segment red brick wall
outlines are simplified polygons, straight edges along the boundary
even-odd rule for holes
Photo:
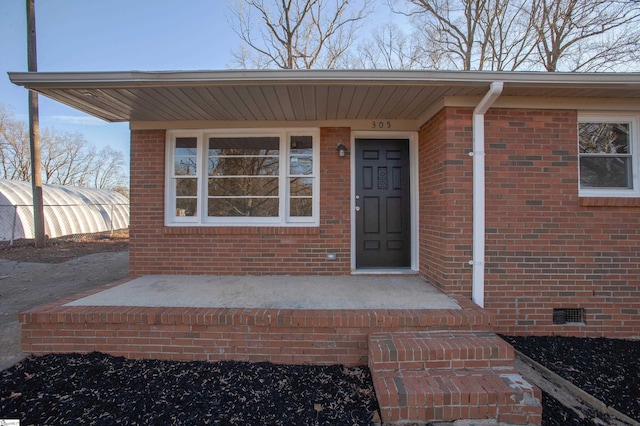
[[[421,274],[434,285],[451,294],[471,295],[471,267],[468,263],[472,256],[472,159],[468,154],[472,146],[471,122],[470,118],[471,110],[448,108],[440,112],[421,129],[419,135],[419,164],[420,256],[419,264]]]
[[[143,275],[147,269],[145,263],[159,254],[163,228],[164,206],[165,130],[131,131],[130,174],[130,274],[135,275]]]
[[[486,116],[486,250],[485,305],[495,316],[496,331],[512,334],[546,334],[632,337],[640,335],[640,205],[639,199],[578,198],[577,115],[576,111],[556,111],[491,109]],[[472,159],[466,154],[472,149],[471,108],[446,108],[425,125],[420,134],[421,182],[421,273],[446,292],[470,295],[470,268],[465,264],[471,257],[471,177]],[[584,310],[584,324],[553,325],[553,308],[575,308]]]
[[[164,227],[164,214],[165,131],[161,130],[145,131],[133,130],[131,137],[131,179],[130,270],[132,275],[159,274],[285,274],[342,275],[350,272],[350,262],[349,159],[337,156],[336,146],[341,142],[348,146],[350,142],[350,128],[322,128],[320,136],[320,181],[322,190],[320,201],[320,227]],[[337,253],[337,260],[328,262],[325,258],[328,252]]]
[[[485,305],[495,315],[497,331],[513,334],[600,335],[630,337],[640,334],[640,200],[579,198],[577,184],[577,113],[573,111],[513,110],[491,109],[486,116],[486,146],[487,222]],[[326,128],[321,130],[321,215],[319,228],[277,228],[163,227],[165,131],[132,131],[132,165],[131,274],[313,274],[344,275],[350,271],[349,160],[336,156],[335,145],[351,141],[348,128]],[[424,125],[419,134],[420,182],[420,273],[447,293],[471,297],[472,203],[472,133],[470,108],[446,108]],[[552,325],[553,308],[583,308],[585,324]],[[325,261],[326,252],[337,252],[338,261]]]
[[[486,267],[487,307],[494,311],[499,330],[510,333],[537,334],[640,336],[640,205],[637,200],[611,199],[582,199],[578,197],[577,116],[576,111],[491,110],[487,115],[486,153],[487,213],[487,262]],[[553,308],[583,308],[585,325],[552,325]],[[621,204],[606,207],[597,204]]]

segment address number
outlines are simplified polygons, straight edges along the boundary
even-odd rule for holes
[[[390,129],[392,126],[390,121],[373,121],[372,124],[372,128],[375,129]]]

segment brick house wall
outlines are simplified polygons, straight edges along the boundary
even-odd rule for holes
[[[577,112],[563,111],[492,108],[486,115],[486,248],[485,305],[495,316],[496,331],[512,334],[547,334],[633,337],[640,335],[640,205],[639,199],[578,197]],[[165,130],[132,130],[131,213],[131,274],[282,274],[345,275],[350,273],[350,166],[348,158],[340,158],[334,149],[340,142],[350,145],[350,128],[321,128],[320,153],[321,210],[319,227],[164,227]],[[421,275],[448,294],[471,297],[472,222],[472,143],[471,108],[447,107],[434,116],[419,132],[419,171],[420,251],[419,266]],[[553,325],[553,309],[580,309],[585,324]],[[326,261],[326,252],[337,252],[337,261]]]
[[[420,216],[419,227],[420,253],[419,266],[420,272],[431,283],[447,293],[467,296],[471,294],[471,267],[468,263],[472,256],[472,159],[468,154],[472,146],[472,139],[470,115],[472,110],[448,108],[441,111],[419,130],[419,208]]]
[[[349,159],[337,156],[336,147],[339,143],[350,144],[350,128],[322,128],[320,132],[320,227],[164,227],[165,130],[132,130],[131,137],[131,220],[130,270],[132,275],[164,274],[261,275],[287,274],[292,275],[344,275],[350,273],[350,186],[350,172]],[[336,261],[326,261],[327,252],[338,254]]]
[[[495,330],[509,334],[544,334],[621,337],[638,337],[640,333],[640,200],[616,198],[578,198],[577,112],[569,111],[491,109],[485,117],[486,207],[486,248],[485,307],[495,315]],[[421,184],[421,274],[448,293],[465,294],[470,298],[472,273],[466,263],[471,257],[471,209],[472,159],[467,155],[472,147],[471,108],[447,108],[435,116],[420,132]],[[581,309],[584,324],[553,325],[553,308]]]
[[[487,166],[487,275],[488,307],[496,313],[496,323],[501,331],[520,333],[576,335],[599,335],[627,337],[640,335],[640,206],[637,199],[578,198],[577,115],[576,111],[492,110],[487,116],[486,162]],[[552,325],[553,308],[583,309],[584,325]]]

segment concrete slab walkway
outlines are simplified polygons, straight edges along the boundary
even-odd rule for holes
[[[409,275],[399,275],[381,276],[377,275],[333,276],[207,276],[150,275],[137,278],[125,283],[71,302],[64,306],[118,306],[143,307],[234,308],[303,309],[461,309],[458,303],[417,276]]]

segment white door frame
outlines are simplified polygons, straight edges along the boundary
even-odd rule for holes
[[[418,164],[418,133],[407,131],[352,131],[351,136],[351,192],[351,199],[350,203],[351,215],[351,269],[352,273],[382,274],[399,273],[408,273],[406,269],[399,270],[387,269],[379,269],[381,270],[370,269],[357,271],[356,266],[356,230],[355,191],[355,172],[356,168],[355,147],[356,139],[409,139],[410,171],[410,202],[411,232],[411,267],[409,272],[418,272],[419,268],[419,236],[418,232],[419,228],[419,208],[418,185],[419,181]]]

